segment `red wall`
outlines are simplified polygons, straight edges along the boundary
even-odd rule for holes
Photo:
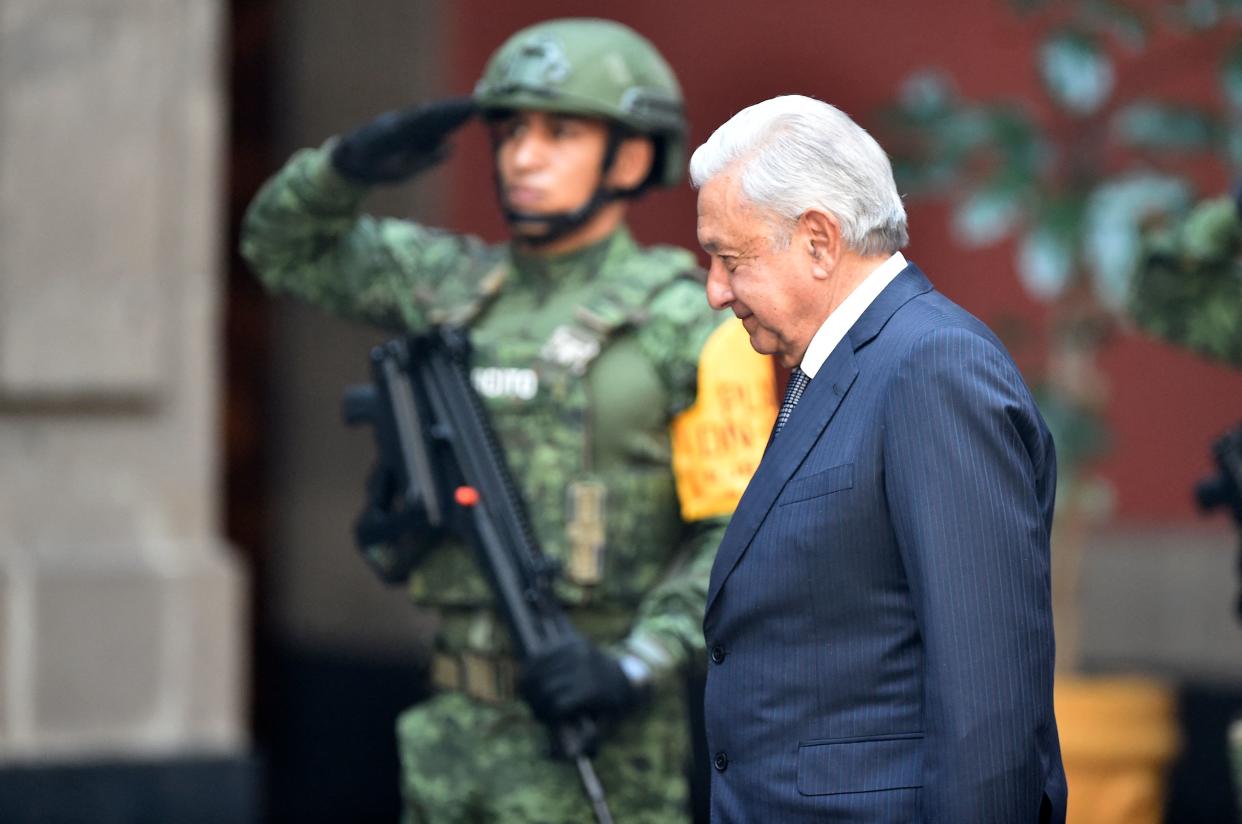
[[[986,99],[1021,97],[1040,107],[1043,100],[1033,68],[1037,25],[1016,15],[1004,0],[960,0],[950,6],[917,0],[865,4],[808,0],[690,2],[669,0],[630,0],[624,3],[590,5],[589,12],[613,17],[636,28],[654,42],[678,72],[688,99],[692,149],[738,109],[776,94],[798,92],[829,100],[868,127],[911,69],[932,65],[947,69],[967,97]],[[1207,449],[1215,436],[1242,417],[1242,371],[1219,368],[1131,331],[1109,345],[1101,359],[1112,393],[1107,415],[1113,438],[1112,451],[1098,469],[1117,489],[1117,519],[1134,524],[1198,520],[1189,491],[1194,481],[1212,469]],[[950,239],[945,205],[918,201],[910,203],[911,244],[906,251],[945,293],[994,326],[1012,315],[1037,323],[1045,316],[1042,308],[1023,293],[1013,274],[1013,248],[1009,243],[982,250],[963,250]],[[468,93],[492,50],[517,28],[546,18],[587,14],[584,4],[543,0],[512,4],[457,0],[447,22],[449,76],[457,79],[447,92]],[[505,235],[495,207],[485,141],[477,128],[461,140],[448,176],[452,193],[447,209],[449,224],[497,239]],[[1212,38],[1190,48],[1180,39],[1166,36],[1144,59],[1145,70],[1120,72],[1129,84],[1215,101]],[[648,196],[633,213],[631,224],[640,240],[671,242],[695,249],[695,194],[687,187]],[[1228,188],[1225,170],[1209,166],[1198,177],[1208,192]]]

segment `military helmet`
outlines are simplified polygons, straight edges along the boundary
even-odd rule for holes
[[[655,139],[659,148],[651,182],[671,187],[680,181],[685,163],[686,126],[682,94],[672,69],[648,40],[622,24],[604,19],[573,18],[547,21],[526,28],[511,36],[492,56],[474,90],[474,98],[485,113],[490,110],[532,109],[598,117],[610,120]]]

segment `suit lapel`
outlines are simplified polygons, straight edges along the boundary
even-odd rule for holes
[[[741,499],[720,546],[712,570],[707,602],[708,609],[728,576],[739,561],[775,500],[804,459],[832,417],[857,376],[853,349],[848,346],[839,346],[810,383],[781,433],[771,444]]]
[[[931,289],[931,284],[916,266],[910,264],[876,298],[829,357],[809,385],[781,433],[770,445],[739,503],[719,548],[711,573],[706,608],[709,612],[725,581],[737,565],[779,495],[824,431],[857,378],[858,370],[855,352],[871,341],[900,307],[913,298]]]

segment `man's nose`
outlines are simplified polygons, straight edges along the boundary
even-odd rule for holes
[[[723,266],[718,260],[713,259],[708,269],[706,287],[706,294],[709,305],[717,311],[728,307],[733,300],[733,296],[728,284],[728,278]]]

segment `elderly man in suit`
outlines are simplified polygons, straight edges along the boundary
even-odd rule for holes
[[[707,295],[714,308],[730,308],[742,321],[757,352],[772,354],[794,371],[769,447],[723,539],[713,568],[704,625],[710,661],[706,693],[706,725],[714,771],[711,794],[713,822],[923,822],[1008,824],[1064,820],[1067,793],[1052,702],[1054,647],[1050,603],[1049,542],[1055,485],[1054,443],[1018,370],[998,339],[981,322],[943,296],[899,250],[907,244],[906,216],[885,153],[866,132],[838,109],[807,97],[787,95],[750,106],[721,126],[693,156],[690,175],[699,190],[698,237],[711,259]]]

